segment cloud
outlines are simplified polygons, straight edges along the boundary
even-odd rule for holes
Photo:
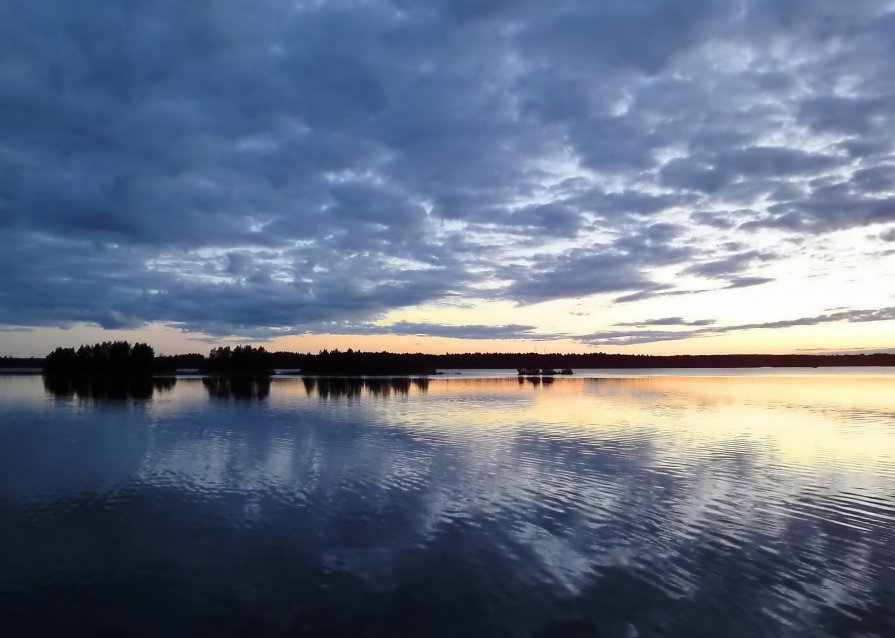
[[[582,192],[575,192],[566,200],[568,204],[579,210],[592,212],[605,218],[615,217],[622,213],[644,216],[654,215],[675,207],[684,206],[694,201],[692,197],[686,194],[676,193],[663,193],[657,194],[635,189],[629,189],[619,192],[606,192],[600,189],[587,188]]]
[[[512,297],[524,303],[534,303],[547,300],[591,295],[595,293],[614,292],[642,287],[649,284],[647,277],[637,266],[637,261],[622,253],[598,250],[593,252],[580,249],[576,249],[556,256],[545,256],[534,259],[531,266],[513,266],[503,269],[507,277],[514,279],[508,290]]]
[[[887,104],[887,100],[871,97],[849,97],[826,95],[803,100],[798,111],[798,116],[801,122],[818,131],[825,132],[831,132],[867,136],[875,132],[874,121],[881,112],[887,108],[891,108],[891,103]]]
[[[607,330],[580,336],[574,339],[582,343],[595,346],[623,346],[638,345],[659,342],[689,339],[695,336],[705,336],[701,331],[678,331],[644,330],[629,331]]]
[[[423,336],[432,336],[462,339],[494,339],[551,340],[564,337],[566,335],[546,334],[536,333],[537,326],[511,324],[495,326],[489,325],[451,325],[427,323],[418,323],[402,321],[380,327],[382,331],[392,334],[405,334]]]
[[[842,322],[856,323],[880,321],[895,321],[895,306],[876,309],[852,309],[793,319],[766,322],[719,326],[709,325],[691,330],[667,331],[645,330],[608,330],[572,337],[577,341],[596,346],[616,346],[642,344],[664,341],[688,339],[696,337],[711,337],[738,331],[777,329]],[[640,326],[670,325],[695,326],[700,324],[694,323],[667,323],[663,324],[644,322]],[[616,324],[621,326],[635,324]]]
[[[864,192],[890,192],[895,191],[895,164],[883,164],[857,170],[852,173],[851,177],[851,181],[854,185],[855,189]]]
[[[754,263],[773,259],[775,255],[754,250],[730,254],[722,259],[691,265],[684,270],[685,274],[695,275],[706,278],[721,278],[742,272],[747,269]]]
[[[627,290],[655,291],[667,289],[666,285],[653,282],[648,275],[649,268],[685,262],[693,253],[693,248],[681,245],[676,241],[683,229],[676,224],[657,222],[642,227],[620,226],[625,232],[613,243],[569,250],[555,255],[544,255],[533,258],[528,266],[512,265],[498,270],[504,278],[513,281],[507,289],[508,296],[522,303],[535,303],[548,300]]]
[[[618,326],[643,327],[658,326],[709,326],[717,322],[712,319],[706,319],[689,321],[679,317],[666,317],[656,319],[646,320],[638,322],[627,322],[614,324]]]
[[[698,211],[691,214],[690,217],[695,223],[718,229],[729,230],[735,226],[736,222],[728,215],[705,211]]]
[[[664,282],[658,271],[667,267],[739,287],[766,282],[749,268],[786,259],[786,252],[753,238],[771,229],[782,241],[895,221],[892,161],[895,95],[892,70],[895,11],[883,0],[847,5],[825,0],[808,6],[759,0],[734,4],[713,0],[658,1],[458,2],[229,0],[213,3],[32,0],[0,7],[0,231],[5,249],[0,257],[0,323],[18,326],[68,325],[85,321],[112,328],[159,322],[213,334],[247,336],[311,330],[338,324],[360,331],[393,309],[482,295],[525,303],[607,293],[629,304],[649,297],[693,294]],[[727,255],[701,250],[734,240],[746,244]]]
[[[735,277],[729,280],[728,286],[725,287],[728,289],[750,287],[760,285],[774,281],[773,278],[750,276],[744,276],[742,277]]]
[[[761,323],[745,324],[726,327],[725,331],[738,330],[784,328],[797,326],[816,325],[827,323],[846,321],[852,323],[895,320],[895,306],[876,309],[850,309],[791,320],[784,320]]]

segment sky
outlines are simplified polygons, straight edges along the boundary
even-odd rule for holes
[[[884,351],[895,347],[895,2],[871,0],[552,0],[191,0],[29,0],[0,6],[0,355],[41,356],[54,347],[121,338],[149,342],[161,353],[205,351],[214,345],[250,342],[284,350],[313,351],[326,347],[427,352],[492,351],[686,353]]]

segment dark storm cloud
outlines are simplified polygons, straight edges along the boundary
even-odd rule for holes
[[[699,251],[709,232],[722,244],[735,232],[773,229],[788,238],[894,221],[892,135],[895,126],[894,13],[888,2],[686,1],[465,1],[197,2],[117,3],[36,0],[0,5],[0,229],[5,249],[0,256],[0,323],[23,326],[88,323],[125,328],[153,320],[216,334],[259,335],[343,325],[358,330],[391,309],[452,298],[491,296],[525,303],[611,292],[621,301],[687,293],[657,279],[656,268],[669,267],[739,287],[767,281],[748,269],[783,257],[782,251],[740,247],[727,256]],[[525,326],[497,326],[493,334],[526,335]],[[468,326],[467,335],[488,334],[481,326]]]

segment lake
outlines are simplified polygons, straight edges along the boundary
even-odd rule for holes
[[[895,636],[895,373],[888,369],[602,372],[543,380],[477,371],[425,379],[365,380],[284,378],[245,382],[185,377],[116,385],[45,383],[40,376],[0,376],[0,635],[142,636],[587,636],[628,638],[658,636]]]

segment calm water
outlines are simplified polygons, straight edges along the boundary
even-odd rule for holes
[[[187,378],[111,388],[44,383],[38,375],[0,378],[0,635],[262,636],[768,636],[895,636],[895,375],[878,370],[847,373],[631,376],[624,378],[559,378],[551,383],[460,376],[423,380],[353,382],[289,378],[250,384]]]

